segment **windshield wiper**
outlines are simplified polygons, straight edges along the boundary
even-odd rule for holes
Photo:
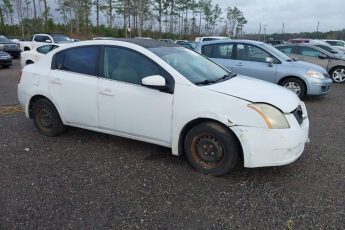
[[[204,81],[196,82],[195,85],[206,85],[215,83],[215,81],[206,80],[202,80]]]
[[[236,76],[238,75],[234,73],[231,74],[226,74],[222,77],[216,80],[215,82],[219,82],[227,80]]]

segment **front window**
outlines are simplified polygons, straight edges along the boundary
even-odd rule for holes
[[[73,42],[70,38],[64,35],[58,35],[54,34],[56,35],[51,35],[51,36],[53,39],[55,43],[69,43]]]
[[[222,79],[226,76],[231,76],[231,72],[224,69],[201,55],[193,51],[180,47],[161,47],[155,48],[148,49],[157,55],[181,74],[190,81],[195,84],[203,84],[214,83]]]
[[[262,49],[256,46],[249,44],[237,44],[237,54],[236,59],[239,60],[249,61],[256,62],[266,62],[266,58],[270,57],[273,58],[275,63],[276,63],[280,62],[273,56],[269,53]],[[266,45],[269,47],[269,45],[265,44]]]
[[[320,54],[323,54],[321,52],[317,50],[310,47],[302,47],[301,45],[300,49],[301,55],[306,56],[315,57],[319,57]]]
[[[158,75],[165,76],[165,72],[155,63],[146,57],[139,53],[125,48],[111,47],[105,47],[104,52],[104,77],[110,79],[133,84],[141,85],[142,79],[148,76]]]
[[[291,54],[292,52],[292,47],[290,46],[280,46],[275,48],[277,48],[277,49],[286,54]]]
[[[324,45],[315,45],[318,47],[329,52],[334,54],[339,52],[336,51],[336,50],[331,47]]]
[[[45,46],[38,47],[37,50],[38,53],[46,54],[57,47],[58,46],[52,45],[43,45]]]

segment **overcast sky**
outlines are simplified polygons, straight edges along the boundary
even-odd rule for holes
[[[316,31],[318,21],[320,22],[319,31],[325,32],[332,30],[338,30],[345,29],[345,0],[213,0],[213,5],[218,4],[222,7],[223,11],[229,6],[233,7],[237,6],[243,13],[248,22],[244,28],[245,33],[258,33],[259,29],[260,21],[262,22],[262,29],[264,24],[266,27],[266,33],[270,34],[276,32],[281,33],[283,23],[285,23],[285,32],[311,32]]]

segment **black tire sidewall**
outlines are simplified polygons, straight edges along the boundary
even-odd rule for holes
[[[232,131],[226,129],[220,125],[216,123],[212,122],[206,122],[208,123],[203,123],[196,126],[189,131],[186,136],[184,143],[184,151],[187,159],[190,165],[198,171],[211,175],[216,176],[220,176],[225,174],[229,172],[236,164],[239,157],[240,150],[234,134],[230,133]],[[224,159],[221,165],[215,168],[211,169],[206,169],[199,164],[193,159],[191,150],[193,137],[201,133],[207,133],[217,138],[221,142],[224,149]]]
[[[33,107],[33,111],[32,111],[34,123],[39,132],[44,135],[49,136],[56,136],[61,134],[65,131],[65,127],[62,122],[58,112],[55,107],[49,100],[45,99],[40,99],[34,103]],[[42,129],[37,118],[37,114],[38,110],[43,107],[45,107],[45,108],[50,110],[53,115],[53,119],[55,120],[55,125],[50,129]]]
[[[289,82],[293,82],[298,84],[300,86],[301,90],[301,91],[300,95],[296,95],[301,99],[304,98],[306,95],[306,88],[302,80],[295,78],[291,78],[287,79],[282,82],[281,83],[281,87],[282,85],[285,89],[284,85]]]

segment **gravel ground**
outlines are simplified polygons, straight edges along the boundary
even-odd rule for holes
[[[32,121],[28,119],[20,112],[0,116],[0,229],[98,229],[102,228],[121,229],[135,228],[154,229],[305,229],[345,229],[345,157],[344,152],[345,121],[345,85],[333,85],[331,93],[326,96],[306,99],[311,124],[310,135],[311,143],[307,145],[305,152],[295,163],[286,166],[252,169],[246,169],[239,165],[228,175],[216,178],[195,172],[187,163],[185,159],[171,156],[169,149],[146,143],[70,127],[66,134],[53,138],[44,137],[37,132]],[[0,69],[0,107],[18,104],[16,90],[20,70],[19,61],[15,60],[14,65],[9,69]]]

